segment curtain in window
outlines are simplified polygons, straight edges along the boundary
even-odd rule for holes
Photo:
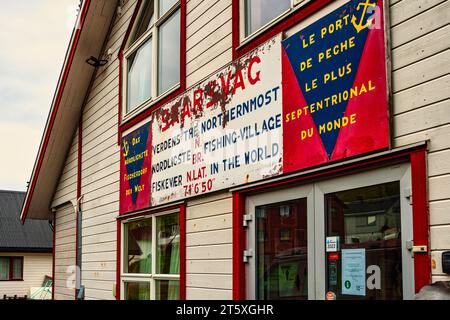
[[[179,274],[180,270],[180,248],[179,235],[178,235],[176,241],[174,241],[172,245],[170,271],[171,274]],[[179,285],[177,286],[177,282],[173,281],[171,281],[169,285],[168,298],[170,300],[178,300],[179,298]]]
[[[0,256],[0,280],[9,280],[9,267],[10,261],[9,263],[9,258],[1,258]]]
[[[127,247],[129,260],[128,265],[128,273],[147,274],[151,274],[152,270],[151,266],[152,256],[152,226],[151,219],[128,224],[128,238]]]
[[[150,285],[149,283],[139,282],[127,282],[129,283],[125,283],[125,299],[128,300],[150,300]]]
[[[169,215],[158,217],[157,222],[157,267],[156,274],[179,274],[179,218],[178,214]]]
[[[151,67],[152,47],[151,38],[132,54],[128,59],[128,81],[127,85],[128,89],[128,95],[127,110],[130,111],[134,109],[147,100],[151,98],[151,75],[152,71]]]
[[[171,214],[173,215],[162,216],[158,218],[157,223],[158,236],[157,243],[158,252],[157,257],[157,274],[170,274],[177,275],[180,271],[180,245],[179,222],[179,214]],[[168,281],[166,285],[168,286],[167,299],[171,300],[175,300],[179,299],[179,281]]]

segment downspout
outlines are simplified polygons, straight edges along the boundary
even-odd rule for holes
[[[83,126],[82,117],[82,113],[79,120],[78,133],[78,156],[77,189],[76,214],[76,258],[77,274],[75,296],[75,300],[84,300],[84,294],[85,292],[84,287],[82,284],[82,208],[81,203],[83,196],[81,193],[82,164],[82,124]]]

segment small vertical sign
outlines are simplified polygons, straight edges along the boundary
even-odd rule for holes
[[[146,208],[150,206],[151,161],[150,156],[151,145],[150,128],[150,122],[133,131],[121,139],[121,166],[120,189],[120,213],[123,214]]]
[[[366,283],[365,272],[366,268],[365,253],[365,249],[343,249],[342,252],[342,295],[349,295],[366,296]]]

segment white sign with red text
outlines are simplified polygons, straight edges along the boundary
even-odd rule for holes
[[[282,174],[283,154],[281,59],[281,37],[277,36],[192,88],[170,103],[156,110],[152,115],[151,186],[151,202],[153,206],[247,183]]]

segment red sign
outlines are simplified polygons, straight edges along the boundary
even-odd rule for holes
[[[362,154],[389,147],[388,105],[386,71],[386,56],[382,0],[353,0],[282,42],[283,80],[284,157],[283,166],[284,172],[290,172]]]
[[[120,213],[122,214],[150,207],[151,191],[150,193],[151,171],[151,151],[150,122],[122,138],[121,145],[121,166],[120,189]]]
[[[328,258],[328,260],[334,261],[338,261],[340,258],[340,256],[338,252],[332,252],[334,253],[329,253]]]

